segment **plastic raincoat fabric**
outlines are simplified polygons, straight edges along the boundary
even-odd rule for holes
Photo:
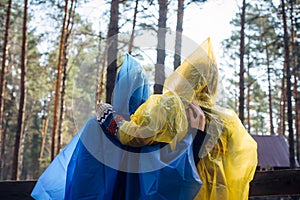
[[[218,87],[218,70],[212,47],[209,38],[201,44],[199,48],[192,53],[165,82],[164,92],[166,93],[171,91],[179,95],[183,99],[183,102],[189,102],[196,101],[203,110],[206,116],[206,125],[205,130],[209,136],[203,147],[199,153],[201,158],[197,165],[198,171],[203,184],[195,199],[216,200],[244,200],[248,199],[249,187],[249,183],[253,178],[257,164],[257,145],[253,138],[247,132],[236,114],[232,111],[216,105],[217,91]]]
[[[33,198],[38,199],[152,199],[193,199],[200,189],[201,183],[195,166],[193,161],[192,142],[192,135],[185,136],[177,145],[175,150],[161,143],[141,148],[135,148],[123,145],[114,138],[104,132],[99,125],[95,117],[91,117],[72,140],[53,161],[41,176],[31,194]],[[143,73],[140,65],[130,55],[126,54],[121,68],[116,80],[114,95],[113,105],[117,112],[128,118],[149,96],[149,91],[147,79]]]
[[[189,135],[187,130],[188,124],[185,113],[185,110],[191,102],[196,101],[205,113],[206,117],[206,125],[205,129],[207,136],[204,142],[206,144],[200,150],[199,154],[200,160],[197,164],[197,169],[203,184],[195,199],[216,200],[214,199],[236,200],[248,199],[249,185],[254,175],[257,163],[257,144],[247,132],[237,116],[233,111],[217,106],[216,102],[218,86],[218,70],[212,47],[209,38],[185,60],[171,76],[166,79],[164,86],[164,91],[162,95],[153,95],[141,106],[136,111],[131,117],[131,121],[125,123],[121,126],[119,131],[121,144],[135,146],[142,146],[162,142],[170,144],[171,149],[176,149],[176,147],[185,136]]]

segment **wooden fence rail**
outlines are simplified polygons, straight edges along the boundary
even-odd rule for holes
[[[250,185],[250,192],[249,197],[285,196],[300,196],[300,170],[276,170],[278,171],[256,172],[256,173],[254,178]],[[0,181],[0,199],[11,200],[32,200],[30,194],[36,182],[37,181]]]
[[[300,169],[298,170],[280,170],[261,172],[256,172],[255,176],[250,185],[250,192],[249,196],[253,197],[270,196],[300,196]]]

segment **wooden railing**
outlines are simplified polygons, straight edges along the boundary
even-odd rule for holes
[[[250,192],[249,196],[253,197],[270,196],[300,196],[300,169],[298,170],[279,170],[260,172],[256,172],[255,176],[250,185]]]
[[[277,171],[256,172],[253,180],[250,185],[250,190],[249,197],[286,196],[296,196],[300,197],[300,170],[275,170]],[[19,200],[32,200],[30,194],[36,182],[37,181],[0,181],[0,199]]]

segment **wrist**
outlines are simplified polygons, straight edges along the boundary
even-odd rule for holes
[[[115,114],[116,113],[111,113],[101,125],[100,123],[100,125],[104,131],[110,135],[114,136],[115,137],[119,138],[118,133],[119,127],[125,122],[125,118],[124,120],[123,116]]]

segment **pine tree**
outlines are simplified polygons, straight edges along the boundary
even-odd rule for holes
[[[155,66],[155,79],[154,90],[154,94],[161,94],[162,92],[163,86],[165,79],[165,68],[164,63],[165,65],[166,49],[165,51],[166,29],[167,15],[168,1],[166,0],[158,0],[159,8],[158,30],[157,33],[157,60]]]
[[[19,106],[18,119],[18,123],[15,141],[14,149],[14,153],[12,169],[12,179],[14,180],[18,180],[20,175],[20,151],[21,142],[24,129],[24,118],[26,102],[26,71],[26,59],[27,51],[26,53],[27,47],[27,28],[28,6],[28,0],[24,0],[23,26],[22,35],[23,36],[22,43],[21,65],[21,70],[20,91],[20,99]]]

